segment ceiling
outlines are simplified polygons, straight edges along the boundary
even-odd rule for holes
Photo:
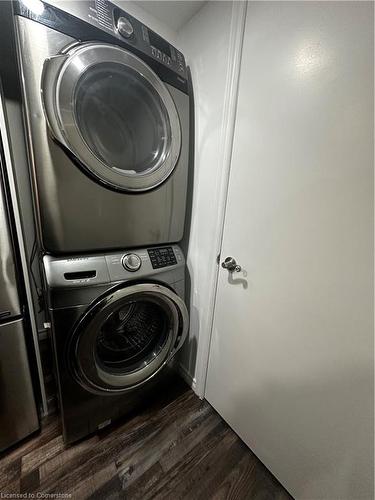
[[[199,11],[206,2],[207,1],[195,0],[148,0],[137,0],[135,3],[170,28],[177,32]]]

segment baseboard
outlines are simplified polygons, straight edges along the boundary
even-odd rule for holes
[[[196,380],[180,362],[177,367],[179,372],[182,377],[186,382],[192,389],[195,393],[196,387]]]

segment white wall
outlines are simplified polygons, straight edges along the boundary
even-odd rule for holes
[[[241,43],[241,12],[244,6],[242,2],[210,1],[178,32],[177,44],[184,54],[191,69],[195,100],[195,147],[193,193],[191,224],[188,245],[187,263],[190,283],[190,307],[191,319],[190,336],[183,353],[182,362],[185,371],[192,380],[194,389],[200,396],[204,396],[204,387],[217,273],[216,259],[220,249],[221,229],[229,164],[228,147],[231,143],[231,135],[227,125],[231,120],[234,107],[235,91],[235,77],[239,70],[239,51]]]
[[[135,0],[137,5],[152,15],[170,28],[179,31],[195,14],[203,5],[207,1],[195,0],[180,0],[176,1],[166,0]]]

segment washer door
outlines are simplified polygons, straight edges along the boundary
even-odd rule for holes
[[[172,172],[180,155],[181,143],[181,128],[175,104],[165,85],[146,63],[123,48],[101,43],[86,43],[73,46],[64,53],[45,61],[42,79],[42,95],[47,121],[54,137],[73,154],[85,171],[101,183],[116,190],[125,191],[145,191],[160,185]]]
[[[71,339],[67,354],[70,367],[75,378],[83,387],[91,392],[105,394],[121,393],[142,385],[154,377],[172,358],[184,342],[188,329],[188,313],[184,302],[172,291],[165,286],[151,283],[117,287],[109,292],[92,306],[77,325]]]

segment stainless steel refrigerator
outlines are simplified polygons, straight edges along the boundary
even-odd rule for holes
[[[6,173],[2,139],[6,131],[0,129],[0,452],[38,429],[39,423],[35,401],[29,363],[29,358],[25,339],[25,335],[29,334],[27,319],[24,314],[26,310],[23,297],[22,274],[17,272],[18,266],[17,241],[13,229],[12,210],[6,182]]]

